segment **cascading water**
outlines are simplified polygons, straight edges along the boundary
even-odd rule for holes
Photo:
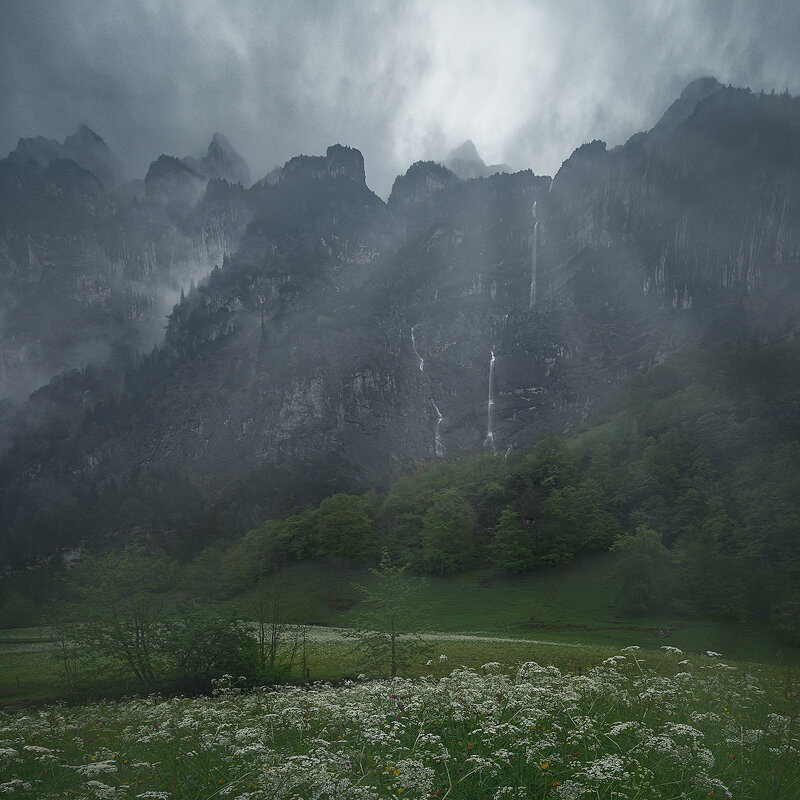
[[[548,191],[548,195],[552,190],[554,181],[554,175],[551,179]]]
[[[411,326],[411,338],[413,351],[418,360],[419,364],[419,370],[424,372],[424,360],[419,354],[416,347],[415,335],[414,331],[416,326]]]
[[[495,442],[493,430],[493,416],[494,394],[494,380],[495,356],[493,348],[491,354],[489,372],[489,393],[487,409],[487,435],[484,444],[485,447],[490,447],[495,450]]]
[[[529,308],[532,309],[536,303],[537,277],[537,272],[538,228],[539,222],[536,208],[537,204],[534,200],[533,207],[533,216],[535,221],[533,231],[532,254]]]
[[[434,444],[436,457],[443,458],[446,456],[446,450],[441,439],[440,430],[440,426],[444,418],[439,408],[432,397],[431,399],[431,403],[438,417],[435,429]]]

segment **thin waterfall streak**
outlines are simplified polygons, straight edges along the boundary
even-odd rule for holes
[[[534,224],[533,235],[531,269],[530,294],[529,299],[529,308],[532,309],[536,302],[537,285],[538,251],[538,232],[539,220],[537,218]],[[534,216],[536,215],[535,202],[534,204]]]
[[[432,397],[431,399],[432,405],[437,415],[437,419],[434,438],[435,455],[440,458],[444,458],[446,454],[446,449],[443,444],[440,433],[440,426],[444,418],[439,408]]]
[[[424,372],[424,360],[419,354],[417,350],[414,331],[416,326],[411,326],[411,338],[413,351],[418,360],[419,364],[419,370]]]
[[[494,394],[494,380],[495,356],[493,348],[491,351],[489,374],[489,394],[487,408],[487,434],[484,445],[495,450],[495,443],[493,429],[493,416]]]
[[[552,190],[554,181],[554,175],[551,179],[548,191],[548,195]]]

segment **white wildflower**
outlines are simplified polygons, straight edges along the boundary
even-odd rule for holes
[[[629,721],[624,721],[614,724],[608,732],[608,736],[615,736],[627,731],[638,728],[640,723],[633,720],[627,720]]]
[[[32,788],[30,783],[19,778],[15,778],[7,782],[0,784],[0,793],[6,794],[10,794],[14,793],[18,790],[29,790]]]
[[[101,774],[110,773],[112,774],[117,772],[117,766],[111,761],[97,761],[75,767],[75,770],[80,774],[90,777]]]
[[[114,787],[95,780],[88,780],[87,787],[92,797],[102,800],[113,800],[116,798],[125,796],[126,792],[125,787]]]
[[[493,800],[504,800],[504,798],[511,798],[517,800],[525,800],[531,797],[529,790],[525,787],[513,786],[505,786],[497,788],[493,796]]]
[[[565,780],[557,789],[558,797],[562,800],[577,800],[587,795],[594,794],[592,788],[572,780]]]

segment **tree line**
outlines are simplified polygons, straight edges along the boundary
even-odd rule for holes
[[[260,577],[292,562],[323,557],[349,559],[374,568],[386,552],[391,562],[419,575],[441,576],[487,566],[509,573],[523,573],[567,562],[584,554],[615,549],[620,555],[620,603],[633,612],[671,608],[743,619],[768,619],[797,635],[800,622],[800,428],[800,344],[684,350],[649,372],[636,376],[602,408],[585,427],[569,436],[544,436],[528,453],[490,454],[426,465],[380,492],[325,491],[323,470],[298,493],[295,513],[265,514],[266,500],[285,478],[273,472],[254,473],[215,504],[214,520],[203,535],[191,540],[192,525],[186,525],[186,538],[201,550],[176,549],[183,578],[208,597],[227,598],[255,585]],[[140,500],[120,504],[137,519],[137,506],[178,528],[180,523],[157,503],[179,499],[180,507],[201,506],[190,484],[176,493],[143,473],[129,484]]]

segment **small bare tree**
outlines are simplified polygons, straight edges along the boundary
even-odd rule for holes
[[[284,601],[286,586],[282,570],[278,569],[271,574],[272,580],[271,586],[263,573],[258,576],[258,590],[255,601],[255,609],[259,648],[259,663],[262,670],[275,669],[281,644],[285,636],[286,628]]]

